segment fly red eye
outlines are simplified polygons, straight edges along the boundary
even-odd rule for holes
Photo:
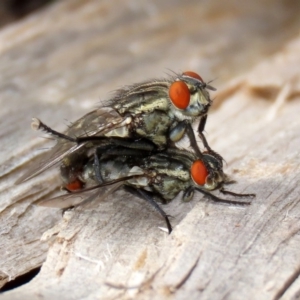
[[[69,183],[65,186],[66,189],[72,192],[72,191],[81,190],[84,186],[83,182],[78,179],[75,179],[73,182]]]
[[[206,179],[208,175],[208,173],[207,169],[204,164],[201,160],[197,160],[192,164],[191,169],[191,176],[195,183],[199,185],[203,185],[206,183]]]
[[[185,82],[181,81],[175,81],[175,82],[171,84],[169,91],[169,96],[174,106],[180,109],[185,109],[188,107],[190,100],[190,92],[188,87]]]
[[[199,80],[202,82],[204,82],[201,76],[196,73],[192,71],[187,71],[182,74]]]

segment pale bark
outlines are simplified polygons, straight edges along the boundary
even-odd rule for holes
[[[300,205],[300,149],[300,76],[300,36],[297,36],[299,23],[297,2],[284,6],[284,1],[251,2],[247,7],[228,2],[211,1],[205,6],[197,1],[114,1],[60,1],[0,31],[0,66],[1,136],[2,146],[0,150],[0,224],[1,233],[0,280],[2,284],[43,264],[41,271],[29,284],[3,294],[0,299],[168,299],[294,299],[300,292],[299,274],[300,266]],[[163,208],[172,216],[173,233],[169,235],[157,228],[165,225],[163,220],[142,202],[120,191],[90,209],[69,211],[62,218],[61,211],[34,206],[35,201],[49,197],[59,187],[59,180],[55,169],[21,185],[13,184],[40,155],[45,142],[30,130],[30,117],[38,117],[58,130],[63,130],[67,124],[92,109],[100,100],[110,98],[109,91],[124,85],[154,77],[162,77],[167,67],[175,71],[193,70],[199,72],[205,79],[218,78],[213,84],[220,90],[216,93],[215,108],[209,116],[205,135],[212,147],[226,159],[225,171],[238,181],[229,188],[236,192],[257,193],[252,205],[246,208],[213,203],[198,194],[190,204],[181,203],[179,198]]]

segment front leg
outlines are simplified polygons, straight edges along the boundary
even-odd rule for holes
[[[207,115],[204,115],[201,119],[198,126],[198,134],[200,138],[201,139],[204,146],[207,150],[209,152],[214,152],[210,147],[208,144],[208,143],[203,133],[204,131],[207,120]]]
[[[207,119],[207,115],[206,115],[202,117],[199,123],[198,130],[198,134],[200,138],[201,139],[204,146],[207,150],[207,152],[215,157],[220,161],[222,162],[224,160],[223,157],[213,150],[211,148],[208,144],[208,143],[204,135],[205,134],[203,134]]]
[[[220,188],[220,190],[219,190],[222,194],[229,195],[236,197],[246,197],[253,198],[257,195],[255,194],[244,194],[232,192],[224,189],[225,188]]]
[[[135,196],[139,197],[140,199],[144,200],[154,208],[164,219],[166,223],[169,235],[172,231],[172,227],[170,222],[169,219],[170,216],[166,214],[166,213],[159,205],[155,200],[153,197],[153,193],[146,191],[142,189],[133,187],[128,185],[125,185],[124,187],[125,191],[129,192],[130,193]]]
[[[190,143],[191,146],[199,159],[203,159],[203,155],[198,146],[193,129],[190,123],[186,120],[178,123],[175,127],[170,130],[169,135],[169,139],[174,143],[182,139],[185,133],[188,136]]]

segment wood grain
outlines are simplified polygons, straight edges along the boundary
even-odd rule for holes
[[[234,1],[223,4],[217,1],[201,4],[197,1],[174,2],[123,1],[106,2],[76,0],[59,2],[0,31],[0,64],[1,138],[2,144],[0,156],[0,221],[1,235],[0,280],[2,284],[43,264],[41,271],[29,284],[0,295],[0,299],[54,299],[63,297],[67,299],[163,299],[167,298],[182,299],[293,299],[299,295],[300,245],[299,197],[300,163],[299,79],[300,47],[298,1],[268,1],[237,5]],[[165,223],[141,201],[119,191],[90,209],[67,212],[61,218],[61,212],[34,206],[35,201],[48,197],[60,186],[56,170],[50,171],[22,185],[13,184],[43,152],[44,140],[30,130],[30,120],[34,115],[59,130],[97,105],[100,100],[109,98],[109,92],[125,84],[163,75],[167,68],[177,71],[191,69],[199,72],[207,80],[219,77],[213,84],[220,89],[216,96],[215,109],[209,117],[206,135],[213,148],[224,156],[227,162],[224,170],[238,181],[231,189],[237,192],[254,192],[258,195],[249,208],[212,203],[198,194],[191,204],[181,203],[179,198],[164,208],[172,217],[173,232],[170,236],[157,228]]]

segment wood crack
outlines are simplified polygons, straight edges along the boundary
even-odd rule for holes
[[[190,277],[197,266],[200,258],[201,257],[201,253],[199,256],[191,267],[183,278],[174,286],[170,287],[170,291],[173,292],[174,292],[183,286]]]
[[[298,267],[292,275],[287,279],[283,285],[278,291],[275,295],[273,299],[275,300],[279,300],[290,287],[295,281],[299,276],[300,274],[300,266],[298,266]]]

